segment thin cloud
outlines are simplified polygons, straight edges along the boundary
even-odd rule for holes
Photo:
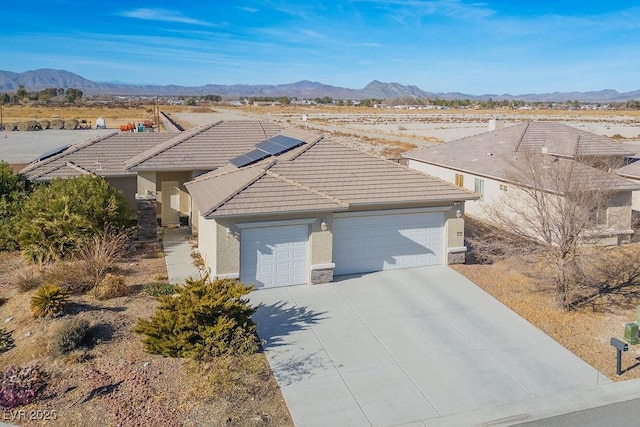
[[[204,26],[214,26],[210,23],[205,21],[190,18],[179,12],[165,9],[159,9],[140,8],[129,11],[120,12],[120,16],[138,19],[153,21],[171,22]]]
[[[238,9],[249,13],[255,13],[259,12],[259,9],[251,7],[246,6],[244,7],[238,7]]]

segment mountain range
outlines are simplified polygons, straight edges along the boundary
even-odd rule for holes
[[[294,83],[275,85],[225,85],[209,84],[202,86],[156,85],[137,85],[118,82],[95,82],[68,71],[49,69],[39,69],[20,73],[8,71],[0,71],[0,92],[13,92],[23,85],[27,91],[35,91],[50,88],[76,88],[89,95],[131,95],[188,96],[219,95],[225,97],[275,97],[284,96],[302,98],[321,98],[327,96],[334,99],[389,99],[405,97],[424,98],[487,100],[511,100],[560,102],[576,100],[582,102],[622,102],[640,98],[640,90],[622,93],[611,89],[587,92],[558,92],[538,94],[533,93],[520,95],[500,94],[473,95],[455,92],[439,93],[425,91],[414,85],[405,85],[391,82],[387,83],[374,80],[362,89],[344,88],[306,80]]]

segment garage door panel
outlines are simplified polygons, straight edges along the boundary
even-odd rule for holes
[[[246,229],[241,233],[241,255],[240,278],[244,283],[253,284],[258,288],[302,284],[307,282],[308,260],[308,225],[297,225],[295,226],[283,226]]]
[[[336,218],[334,222],[334,259],[336,275],[441,264],[443,245],[443,226],[444,218],[442,213],[382,214],[358,217]]]

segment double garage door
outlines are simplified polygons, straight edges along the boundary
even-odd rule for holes
[[[443,256],[443,227],[444,219],[442,213],[403,213],[396,211],[378,211],[356,216],[352,215],[333,218],[333,260],[335,267],[334,274],[339,275],[442,264]],[[257,288],[303,284],[309,282],[310,259],[309,254],[309,224],[298,225],[252,228],[244,229],[241,234],[241,249],[240,278],[244,283],[255,284]]]

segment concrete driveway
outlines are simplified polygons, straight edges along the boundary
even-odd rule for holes
[[[606,392],[596,386],[612,382],[456,272],[444,266],[436,266],[374,273],[360,276],[345,277],[331,284],[257,290],[250,295],[251,302],[260,307],[254,316],[269,361],[295,423],[299,426],[352,426],[512,424],[581,408],[576,402],[597,398],[606,402]]]

